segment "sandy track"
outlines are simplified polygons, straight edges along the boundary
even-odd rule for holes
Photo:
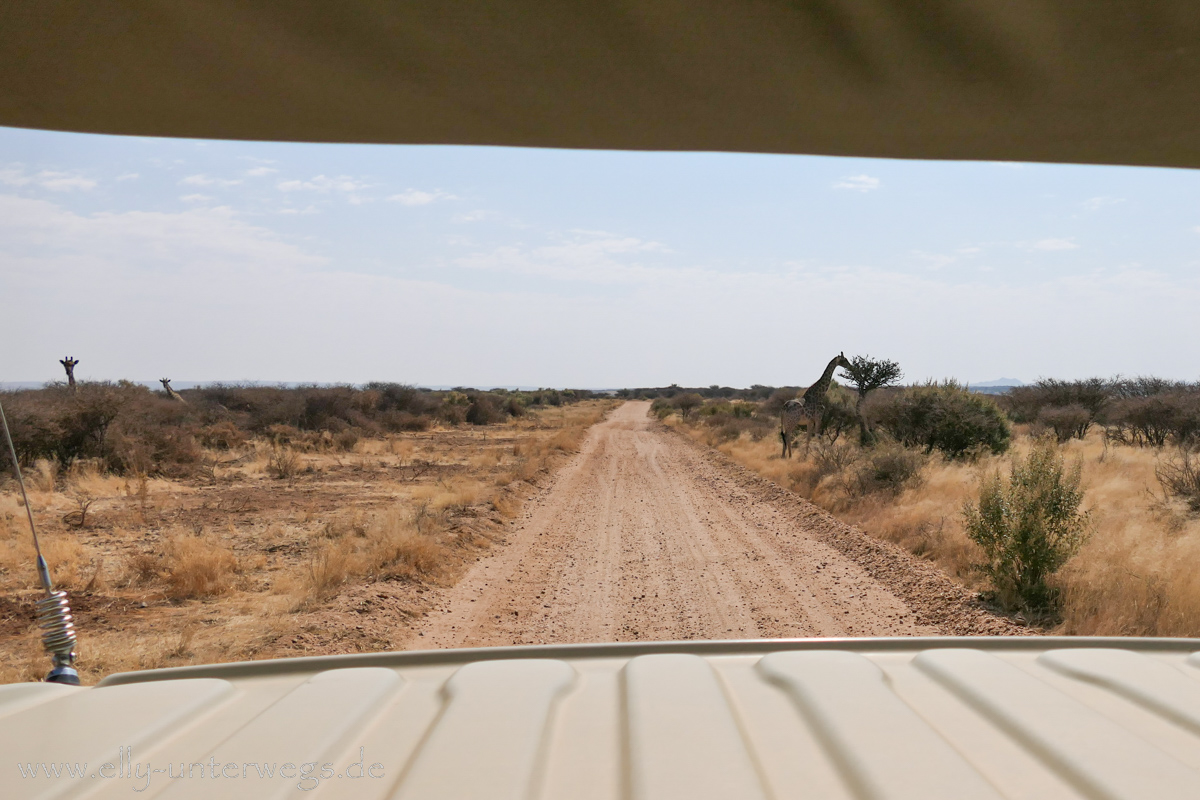
[[[409,647],[434,648],[546,643],[778,637],[1014,633],[1018,628],[977,608],[969,594],[936,569],[831,518],[803,500],[667,430],[647,416],[649,403],[630,401],[592,429],[581,450],[531,503],[503,549],[479,561],[415,628]]]

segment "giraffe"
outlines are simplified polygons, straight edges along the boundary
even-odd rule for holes
[[[850,363],[842,351],[830,361],[820,378],[805,391],[802,398],[790,400],[785,403],[781,415],[781,428],[780,432],[783,448],[782,458],[788,458],[791,454],[791,436],[802,421],[806,423],[806,453],[808,452],[814,434],[819,435],[825,407],[825,397],[833,378],[834,371],[839,367],[849,367]]]
[[[76,393],[77,389],[73,372],[74,367],[80,362],[69,356],[60,360],[60,364],[64,367],[67,377],[69,389],[71,393]]]
[[[188,402],[170,386],[170,379],[164,378],[160,380],[169,398],[182,403],[186,403]]]

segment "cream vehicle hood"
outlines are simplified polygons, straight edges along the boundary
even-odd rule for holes
[[[1195,798],[1200,795],[1200,640],[987,637],[660,643],[498,648],[277,660],[117,674],[91,689],[31,683],[0,687],[0,738],[6,797],[240,797],[281,797],[309,790],[324,798],[638,798],[910,798],[916,800],[984,798]]]

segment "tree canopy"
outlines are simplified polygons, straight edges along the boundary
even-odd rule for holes
[[[849,367],[843,367],[843,378],[858,394],[860,403],[867,394],[876,389],[896,384],[903,378],[903,374],[897,362],[884,359],[873,359],[869,356],[854,356]]]

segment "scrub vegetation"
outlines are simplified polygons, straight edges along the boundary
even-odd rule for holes
[[[1200,385],[1147,378],[1071,381],[1046,380],[996,396],[978,394],[952,382],[879,389],[866,398],[855,417],[856,395],[846,387],[832,386],[824,433],[809,452],[787,461],[780,458],[779,408],[799,390],[761,387],[745,390],[657,388],[656,413],[671,425],[730,456],[736,462],[809,499],[848,522],[930,560],[1008,612],[1048,630],[1069,634],[1200,636],[1200,444]],[[692,391],[709,394],[685,424],[673,405],[673,396]],[[872,433],[864,445],[862,429]]]
[[[79,665],[86,683],[117,671],[269,657],[392,649],[406,634],[407,622],[427,612],[429,590],[451,584],[498,539],[558,460],[577,449],[587,431],[614,403],[580,392],[430,391],[392,384],[363,387],[220,387],[179,391],[186,403],[133,384],[79,384],[74,394],[64,385],[3,395],[45,550],[57,584],[68,590],[81,633]],[[31,605],[38,596],[32,545],[16,487],[5,462],[0,494],[0,682],[36,679],[45,670]],[[363,625],[370,609],[389,621],[386,630]]]

